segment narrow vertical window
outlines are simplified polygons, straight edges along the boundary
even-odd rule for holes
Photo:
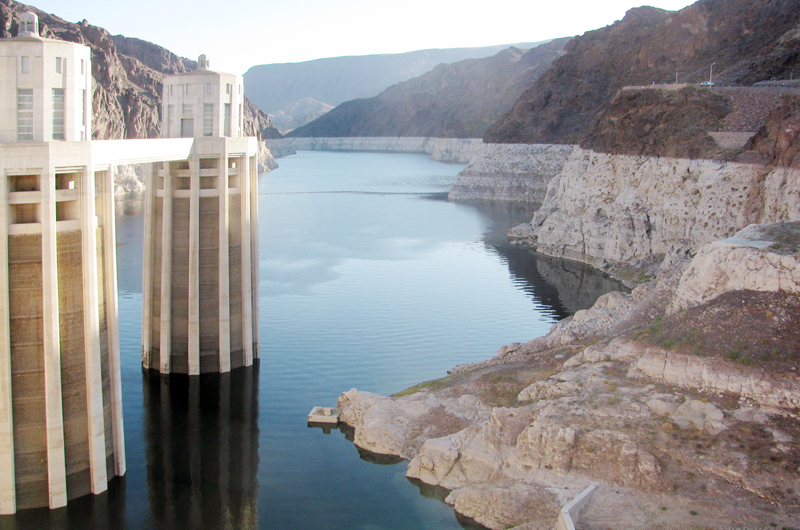
[[[53,140],[64,140],[64,89],[60,88],[52,88],[53,128],[52,136]]]
[[[81,69],[80,71],[82,76],[85,74],[85,60],[81,59],[80,63]]]
[[[169,95],[172,96],[173,94],[173,85],[170,85],[169,88]]]
[[[212,136],[213,126],[213,104],[204,104],[203,123],[203,136]]]
[[[239,127],[238,136],[244,136],[243,129],[243,109],[242,104],[239,104]]]
[[[55,65],[56,73],[62,73],[62,58],[60,57],[56,57],[55,60]]]
[[[17,89],[17,108],[18,138],[19,141],[33,141],[33,89]]]
[[[174,105],[168,105],[167,112],[164,137],[171,137],[171,127],[173,118],[174,110]]]
[[[21,58],[21,74],[25,74],[29,73],[29,57],[25,56],[24,56],[22,57]]]
[[[186,84],[185,87],[185,94],[190,94],[190,84]]]
[[[224,110],[224,136],[231,136],[231,106],[229,103],[225,103]]]
[[[226,84],[226,94],[230,94],[231,90],[231,84]]]
[[[207,83],[206,86],[206,94],[211,94],[212,92],[211,88],[211,84],[209,83]]]
[[[85,88],[80,90],[81,100],[81,122],[82,126],[86,127],[86,92]]]

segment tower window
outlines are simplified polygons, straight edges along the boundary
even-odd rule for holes
[[[55,60],[55,65],[56,73],[62,73],[62,58],[60,57],[56,57]]]
[[[52,136],[53,140],[64,140],[64,88],[54,88],[52,91],[53,113],[53,131]]]
[[[226,94],[230,94],[231,90],[231,84],[226,84]]]
[[[21,58],[21,73],[25,74],[29,73],[29,57],[25,56],[24,56],[22,57]]]
[[[210,83],[207,83],[206,86],[206,94],[211,94],[212,92],[212,87]]]
[[[231,137],[231,107],[230,103],[225,103],[224,108],[224,136]]]
[[[203,136],[212,136],[213,126],[213,104],[207,104],[204,104],[203,123]]]
[[[81,75],[84,75],[85,73],[85,60],[81,59],[80,63],[81,67]]]
[[[186,84],[185,87],[185,94],[190,94],[190,84]]]
[[[18,138],[19,141],[33,141],[33,89],[17,89],[17,108]]]

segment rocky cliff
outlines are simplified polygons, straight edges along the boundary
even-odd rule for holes
[[[675,13],[646,7],[631,9],[623,19],[608,27],[589,32],[572,40],[565,48],[566,53],[486,132],[486,142],[519,143],[579,143],[618,91],[624,86],[674,82],[677,72],[680,82],[698,83],[709,79],[712,62],[714,66],[714,80],[719,85],[747,86],[764,79],[777,78],[789,79],[792,68],[800,68],[800,34],[798,28],[800,5],[790,0],[701,0]]]
[[[558,39],[526,51],[512,47],[489,58],[464,60],[450,64],[441,64],[423,75],[394,85],[372,98],[352,100],[342,104],[314,121],[291,132],[289,136],[333,137],[342,136],[427,136],[447,138],[466,138],[481,137],[487,128],[514,103],[521,93],[540,77],[561,54],[568,39]]]
[[[6,38],[16,35],[18,15],[25,11],[33,11],[39,16],[41,36],[80,43],[90,47],[92,56],[93,94],[93,139],[154,138],[160,136],[161,126],[160,108],[163,75],[196,69],[196,62],[178,56],[159,46],[142,40],[110,35],[105,29],[91,25],[85,20],[78,24],[71,23],[33,7],[10,0],[0,0],[0,38]],[[245,127],[248,134],[270,137],[281,137],[267,116],[250,103],[246,106]]]

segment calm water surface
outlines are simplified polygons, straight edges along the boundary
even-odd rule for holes
[[[123,206],[117,220],[123,391],[128,472],[124,480],[115,480],[107,494],[75,500],[63,510],[32,510],[0,519],[0,528],[134,528],[407,529],[461,529],[451,508],[436,498],[440,493],[418,488],[405,478],[406,463],[366,462],[342,432],[307,427],[306,416],[313,405],[333,406],[339,394],[351,387],[389,395],[423,380],[442,377],[453,365],[490,358],[499,346],[543,335],[553,322],[591,304],[598,295],[621,287],[581,265],[539,256],[504,244],[507,228],[531,218],[532,210],[514,205],[449,203],[445,196],[462,166],[432,162],[422,154],[300,152],[279,162],[282,168],[260,176],[260,364],[228,375],[195,378],[143,375],[140,366],[142,217],[134,201]]]

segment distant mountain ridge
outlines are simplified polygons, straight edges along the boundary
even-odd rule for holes
[[[511,46],[527,49],[542,43],[521,43],[473,48],[433,49],[394,54],[384,54],[327,58],[295,63],[264,64],[251,67],[244,75],[245,93],[263,111],[275,117],[280,129],[284,131],[308,122],[297,123],[297,118],[288,110],[293,107],[303,108],[302,113],[312,115],[311,107],[317,102],[317,110],[336,106],[346,101],[374,96],[394,84],[422,75],[442,63],[451,63],[467,59],[491,56]],[[278,122],[283,115],[292,116],[285,122]]]
[[[420,76],[391,86],[375,97],[348,101],[312,122],[289,133],[290,137],[366,137],[385,136],[406,137],[481,138],[488,127],[507,110],[528,87],[539,78],[562,53],[569,37],[545,43],[527,51],[512,47],[486,58],[468,59],[450,64],[440,64],[431,71]]]

